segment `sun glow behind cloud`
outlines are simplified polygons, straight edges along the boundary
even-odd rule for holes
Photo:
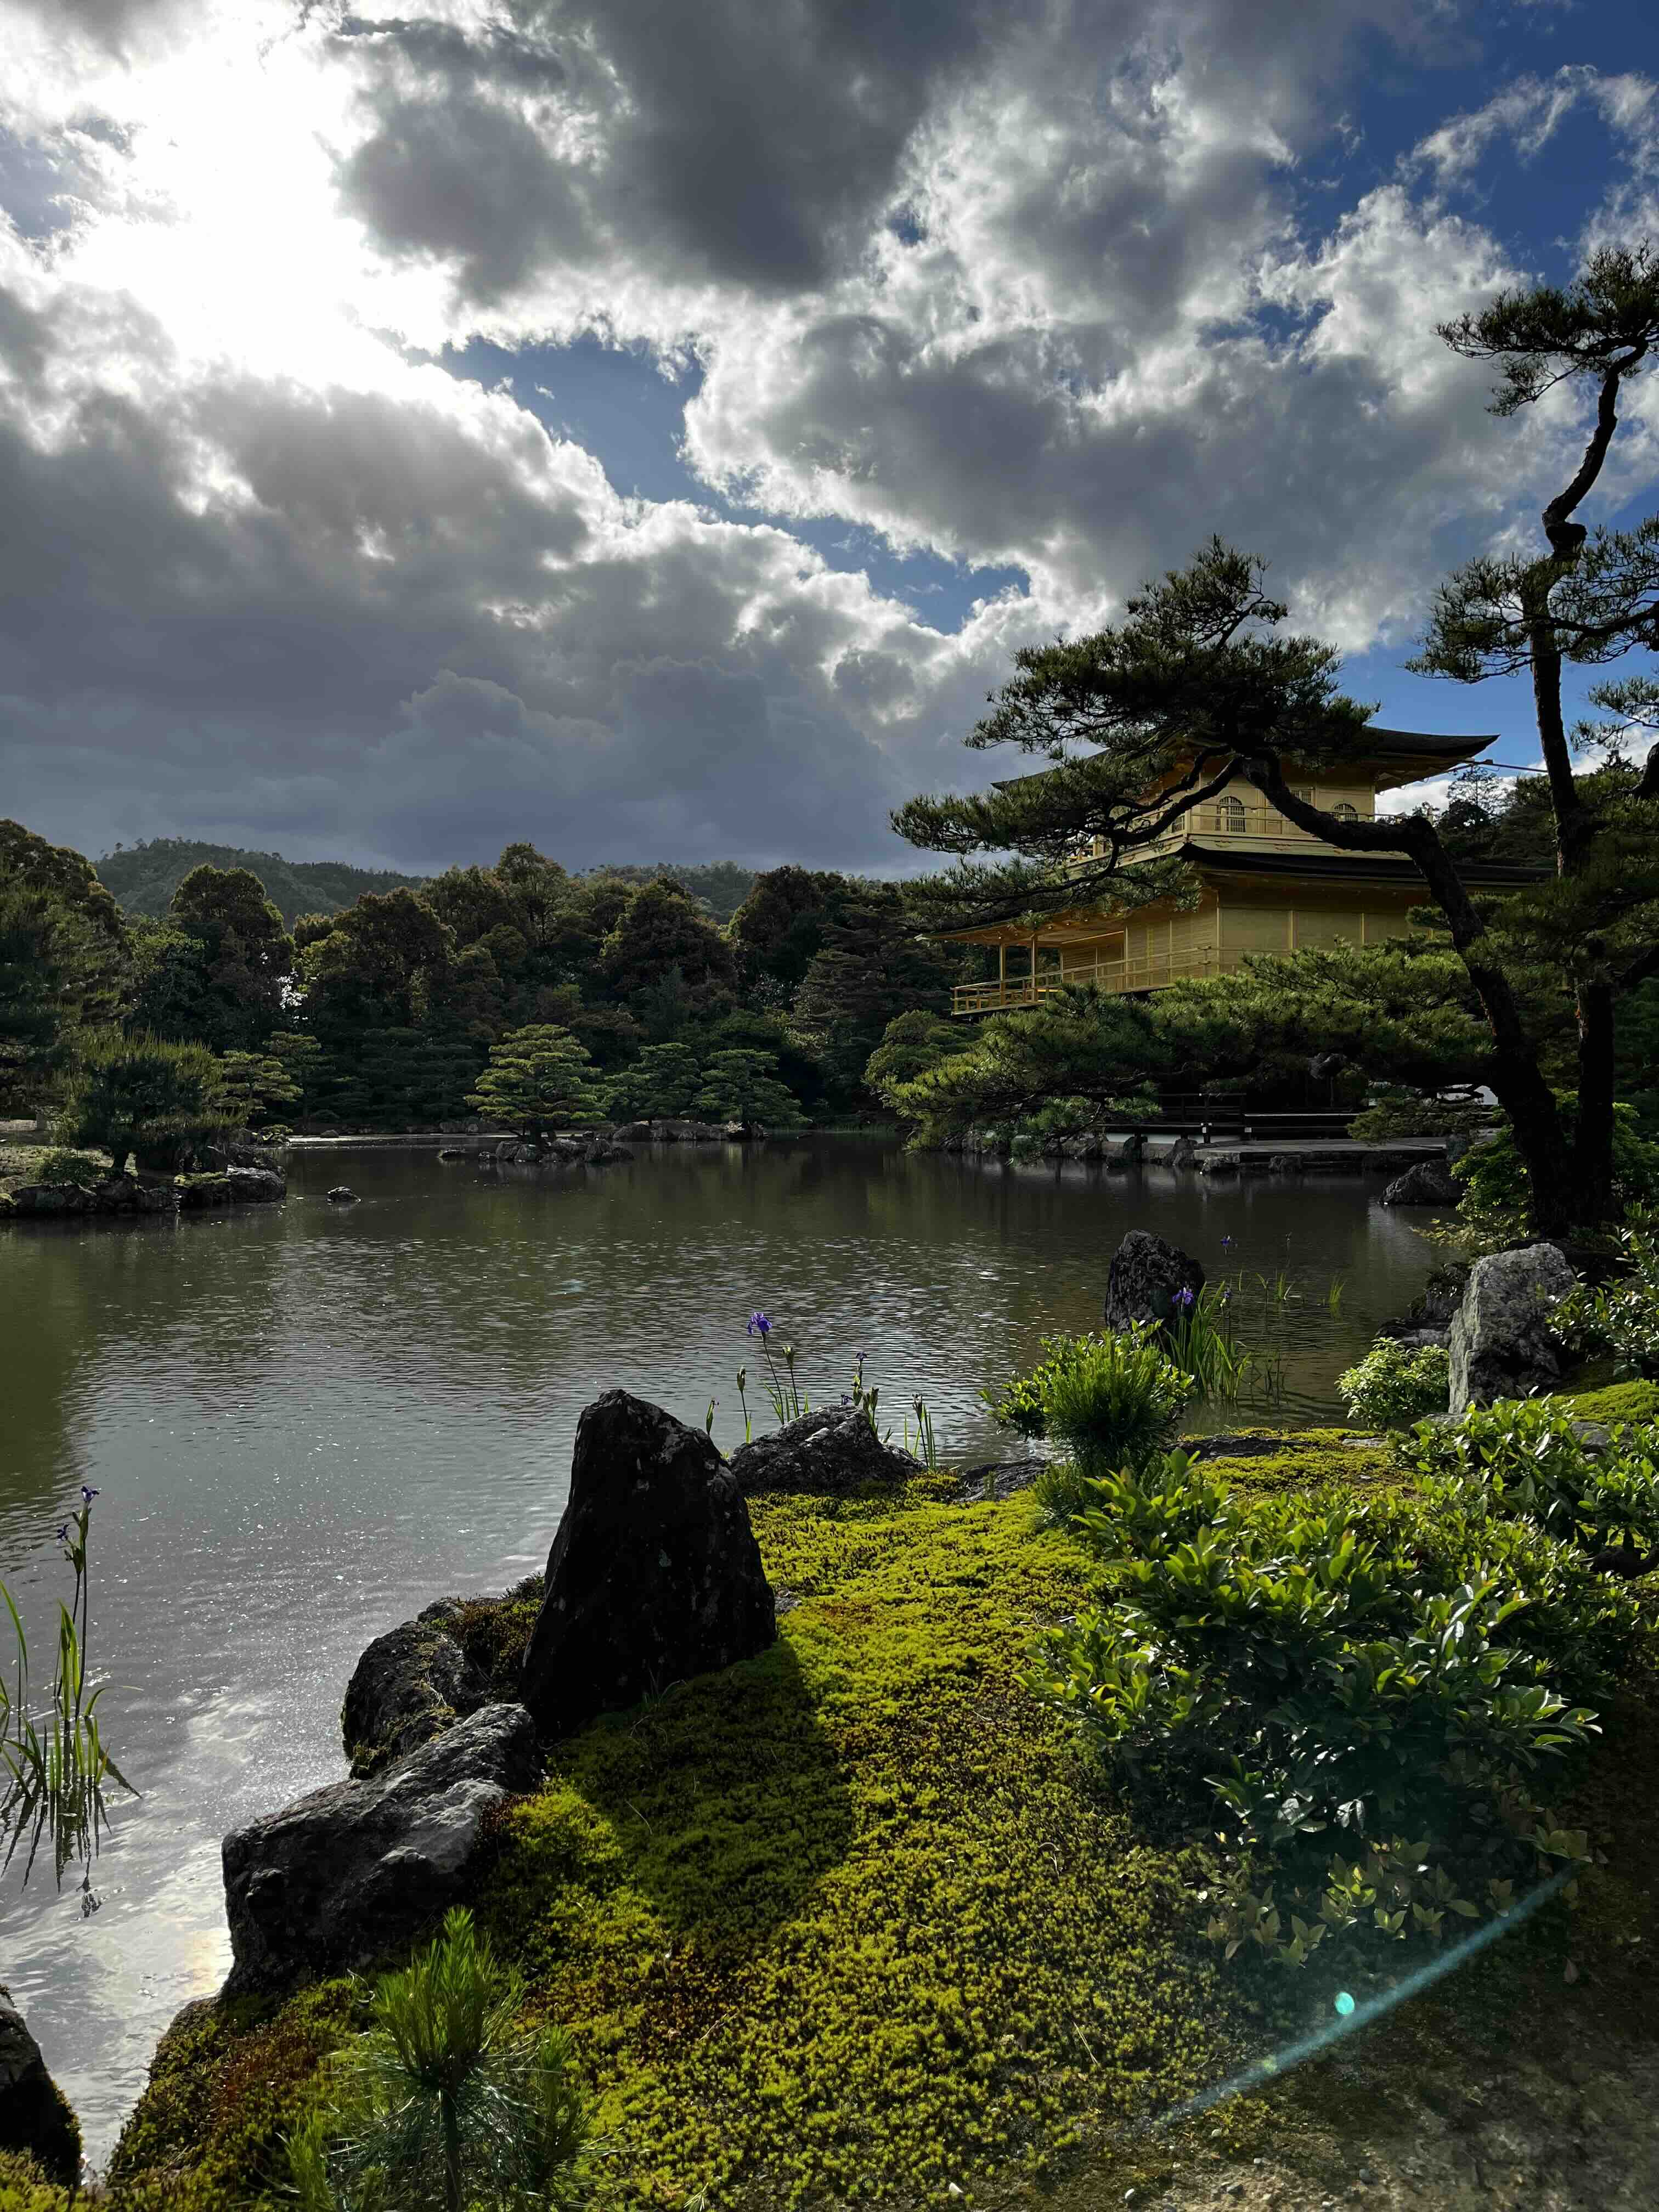
[[[81,842],[188,829],[275,834],[400,860],[485,849],[525,824],[574,859],[657,831],[696,851],[902,862],[880,825],[894,799],[994,770],[958,744],[1018,643],[1107,620],[1129,588],[1213,529],[1267,554],[1297,617],[1359,655],[1355,690],[1384,689],[1446,562],[1520,530],[1579,430],[1566,398],[1516,426],[1491,422],[1481,375],[1433,345],[1427,326],[1561,250],[1505,229],[1492,183],[1506,161],[1532,176],[1563,131],[1593,130],[1604,157],[1587,225],[1651,191],[1656,103],[1639,70],[1531,69],[1437,114],[1386,160],[1329,103],[1377,27],[1366,0],[1266,13],[1249,41],[1219,0],[998,12],[918,9],[884,43],[834,8],[809,9],[792,34],[741,0],[713,0],[693,42],[630,0],[596,10],[458,4],[372,23],[330,7],[67,0],[21,16],[2,98],[27,222],[0,250],[21,320],[0,412],[18,473],[21,589],[0,650],[5,805]],[[568,434],[560,348],[585,331],[696,373],[667,386],[684,494],[635,499],[627,437]],[[1642,396],[1618,484],[1632,491],[1651,472],[1652,396]],[[1432,76],[1433,9],[1394,26]],[[1449,727],[1488,706],[1439,694]]]

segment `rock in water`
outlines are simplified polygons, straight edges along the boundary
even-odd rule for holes
[[[326,1194],[326,1199],[330,1203],[346,1204],[357,1202],[356,1194],[348,1186],[342,1184],[330,1188]]]
[[[278,1990],[302,1980],[372,1966],[404,1950],[450,1905],[462,1900],[464,1869],[487,1815],[509,1795],[535,1788],[541,1771],[533,1724],[521,1705],[488,1704],[374,1778],[332,1784],[224,1838],[222,1851],[233,1962],[224,1994]]]
[[[728,1468],[744,1496],[781,1492],[843,1496],[875,1486],[894,1487],[922,1471],[921,1462],[879,1440],[864,1413],[836,1407],[810,1413],[734,1451]]]
[[[1548,1323],[1551,1311],[1573,1288],[1577,1279],[1568,1261],[1554,1244],[1540,1243],[1487,1256],[1474,1262],[1450,1330],[1450,1413],[1455,1418],[1473,1405],[1486,1405],[1499,1398],[1517,1398],[1558,1382],[1563,1370],[1560,1351]]]
[[[1162,1164],[1171,1169],[1183,1170],[1193,1166],[1198,1154],[1198,1147],[1191,1135],[1183,1133],[1178,1135],[1164,1154]]]
[[[31,2155],[52,2181],[70,2189],[79,2185],[82,2154],[80,2130],[74,2113],[48,2070],[39,2046],[3,1985],[0,1985],[0,2149]]]
[[[548,1559],[545,1594],[526,1658],[520,1693],[544,1735],[568,1735],[602,1712],[622,1710],[690,1676],[726,1667],[769,1647],[776,1637],[774,1602],[738,1482],[708,1436],[623,1390],[611,1390],[585,1408],[579,1423],[573,1457],[569,1498]]]
[[[1443,1160],[1430,1158],[1416,1164],[1390,1182],[1383,1192],[1382,1201],[1385,1206],[1455,1206],[1462,1196],[1462,1188]]]
[[[452,1601],[441,1601],[375,1639],[363,1652],[348,1685],[341,1715],[344,1748],[356,1775],[368,1775],[413,1751],[483,1705],[490,1695],[488,1679],[447,1631],[456,1609]]]
[[[1107,1328],[1120,1332],[1138,1325],[1167,1323],[1176,1309],[1176,1301],[1182,1292],[1189,1291],[1195,1300],[1206,1280],[1201,1266],[1184,1252],[1150,1231],[1133,1230],[1126,1234],[1111,1263],[1103,1312]]]

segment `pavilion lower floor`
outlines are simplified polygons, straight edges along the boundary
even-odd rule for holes
[[[1157,991],[1179,981],[1227,973],[1254,954],[1284,954],[1346,942],[1363,945],[1408,935],[1410,910],[1424,900],[1423,886],[1316,881],[1302,886],[1280,880],[1267,886],[1207,883],[1195,908],[1157,905],[1115,915],[1105,908],[1078,909],[1048,919],[1035,931],[1008,924],[953,933],[953,940],[994,947],[999,967],[995,978],[957,986],[951,1011],[958,1016],[979,1015],[1026,1006],[1070,988],[1090,987],[1112,994]]]

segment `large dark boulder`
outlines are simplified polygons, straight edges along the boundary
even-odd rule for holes
[[[603,1712],[622,1710],[690,1676],[726,1667],[769,1646],[776,1635],[774,1601],[737,1480],[707,1435],[624,1391],[612,1389],[585,1408],[577,1427],[568,1501],[547,1562],[545,1594],[526,1657],[520,1693],[544,1735],[567,1735]]]
[[[285,1200],[287,1189],[285,1176],[267,1165],[233,1165],[224,1170],[233,1201],[241,1203],[276,1203]]]
[[[1111,1262],[1103,1311],[1107,1328],[1120,1332],[1138,1325],[1168,1323],[1186,1291],[1195,1300],[1206,1281],[1202,1266],[1182,1251],[1151,1231],[1133,1230],[1127,1233]]]
[[[39,2046],[4,1985],[0,1985],[0,2149],[32,2156],[51,2180],[70,2189],[79,2185],[82,2160],[81,2133],[75,2115],[48,2070]]]
[[[880,1440],[863,1412],[838,1407],[810,1413],[732,1453],[729,1470],[744,1496],[781,1492],[827,1495],[857,1494],[875,1486],[894,1488],[921,1471],[921,1462]]]
[[[341,1716],[344,1747],[356,1775],[368,1775],[411,1752],[483,1705],[489,1698],[489,1680],[448,1632],[457,1609],[453,1601],[439,1601],[417,1616],[379,1637],[365,1650],[348,1685]]]
[[[1440,1207],[1455,1207],[1462,1195],[1462,1188],[1443,1159],[1431,1158],[1418,1162],[1389,1182],[1381,1200],[1385,1206],[1430,1206]]]
[[[301,1981],[369,1966],[400,1953],[452,1904],[463,1900],[463,1874],[487,1815],[510,1795],[534,1789],[542,1772],[533,1724],[521,1705],[490,1703],[378,1775],[329,1785],[224,1838],[222,1852],[233,1963],[224,1994],[280,1990]]]
[[[1474,1264],[1450,1328],[1450,1413],[1455,1418],[1469,1407],[1555,1387],[1564,1371],[1561,1351],[1549,1322],[1552,1311],[1572,1290],[1577,1279],[1564,1254],[1553,1243],[1540,1243],[1481,1258]]]

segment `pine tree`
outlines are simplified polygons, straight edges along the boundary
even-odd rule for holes
[[[526,1139],[540,1144],[555,1127],[594,1122],[602,1116],[605,1103],[587,1051],[568,1030],[556,1025],[536,1025],[514,1031],[489,1049],[489,1063],[465,1102],[478,1113],[509,1122]]]

